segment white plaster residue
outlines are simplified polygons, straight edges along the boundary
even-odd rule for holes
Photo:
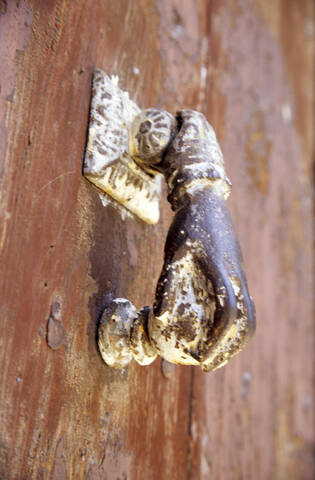
[[[125,221],[127,217],[128,218],[134,218],[134,215],[129,211],[123,207],[116,201],[111,197],[108,194],[99,192],[98,194],[103,206],[106,207],[110,205],[118,211],[120,215],[122,220]]]
[[[113,75],[115,74],[111,75],[110,80],[114,85],[118,87],[119,79],[118,75]]]
[[[108,206],[108,205],[112,204],[112,203],[109,196],[105,193],[104,194],[100,193],[99,192],[99,196],[104,207]]]
[[[183,34],[184,30],[183,26],[179,24],[178,24],[174,26],[171,31],[171,37],[176,40],[178,40],[182,34]]]
[[[203,65],[202,64],[200,71],[200,85],[203,90],[206,86],[207,72],[207,67]]]
[[[290,123],[292,119],[292,109],[290,105],[291,104],[285,103],[281,105],[281,115],[284,122],[285,123]]]

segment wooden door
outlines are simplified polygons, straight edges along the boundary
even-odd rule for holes
[[[314,478],[314,377],[313,270],[312,164],[314,156],[314,5],[312,0],[232,0],[79,0],[71,2],[64,0],[0,0],[0,182],[1,327],[0,352],[0,479],[11,479],[263,479],[310,480]],[[107,294],[129,298],[137,307],[152,303],[155,286],[162,263],[164,241],[172,214],[166,200],[162,200],[160,223],[151,227],[137,220],[123,220],[111,206],[104,208],[95,192],[81,174],[87,129],[92,73],[95,66],[120,77],[120,84],[141,107],[162,107],[172,112],[185,107],[203,111],[216,130],[233,186],[230,207],[242,247],[250,290],[257,308],[257,332],[245,351],[216,373],[204,374],[197,367],[161,366],[160,360],[145,368],[134,363],[121,373],[105,366],[96,348],[96,323]]]

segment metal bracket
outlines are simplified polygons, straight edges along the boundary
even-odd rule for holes
[[[119,88],[117,75],[110,77],[99,69],[94,72],[87,147],[86,148],[83,171],[84,176],[105,195],[109,196],[112,202],[122,206],[145,222],[151,224],[157,223],[159,219],[159,203],[161,176],[148,173],[135,162],[130,154],[130,146],[129,135],[130,127],[134,119],[141,111],[137,105],[130,99],[128,93]]]

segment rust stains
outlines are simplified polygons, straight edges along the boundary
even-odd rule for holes
[[[264,123],[264,118],[262,113],[259,110],[252,115],[251,120],[247,127],[246,138],[246,152],[247,172],[253,183],[254,188],[260,191],[264,195],[266,195],[268,191],[269,181],[269,160],[272,144],[268,137]]]

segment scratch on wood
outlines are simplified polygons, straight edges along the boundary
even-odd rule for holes
[[[47,187],[59,179],[67,175],[69,175],[75,173],[75,170],[70,171],[66,172],[65,172],[56,177],[48,182],[39,189],[37,196],[38,197],[41,192]]]

